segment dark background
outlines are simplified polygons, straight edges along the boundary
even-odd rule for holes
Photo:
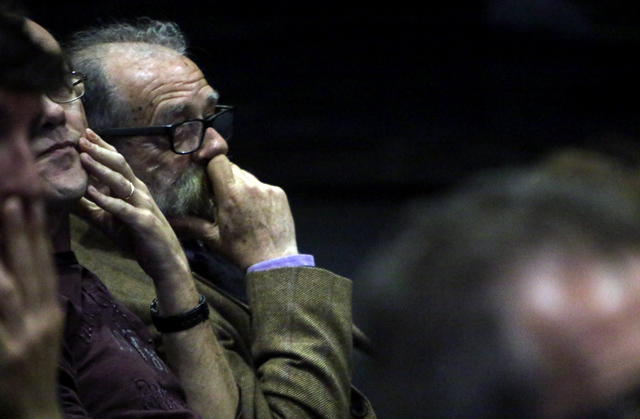
[[[129,0],[125,1],[95,1],[25,2],[28,14],[62,40],[73,31],[101,21],[139,16],[175,20],[188,35],[195,60],[226,103],[237,106],[236,133],[230,145],[230,158],[265,182],[282,186],[288,193],[296,222],[300,251],[314,254],[318,265],[355,279],[354,296],[367,291],[357,277],[358,266],[373,245],[385,239],[381,233],[404,201],[416,195],[439,193],[477,170],[529,160],[552,148],[578,144],[614,144],[614,139],[635,139],[638,106],[637,56],[640,44],[639,7],[636,1],[591,1],[496,0],[485,2],[406,2],[321,1],[299,0],[295,2]]]

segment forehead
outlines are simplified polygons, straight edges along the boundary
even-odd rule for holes
[[[56,53],[60,53],[61,49],[58,43],[52,35],[45,29],[34,21],[28,19],[26,22],[26,27],[29,32],[35,41],[45,49],[52,52]]]
[[[199,67],[190,59],[168,48],[153,45],[130,43],[114,44],[110,50],[105,61],[106,72],[117,93],[126,103],[131,105],[131,114],[140,123],[149,123],[173,113],[201,113],[205,109],[215,105],[218,95],[209,85]]]

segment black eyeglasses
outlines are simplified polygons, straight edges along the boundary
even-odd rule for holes
[[[83,96],[85,92],[85,87],[84,82],[89,78],[81,73],[76,71],[72,71],[65,76],[65,83],[54,90],[47,92],[46,95],[51,101],[58,103],[68,103],[76,100]]]
[[[118,137],[129,136],[151,136],[164,135],[168,136],[172,151],[178,154],[189,154],[198,150],[202,145],[205,133],[207,128],[211,127],[221,135],[226,141],[230,140],[233,130],[233,106],[219,105],[215,107],[221,111],[205,119],[192,119],[169,125],[160,126],[125,128],[112,128],[97,130],[98,135],[105,136],[114,136]]]

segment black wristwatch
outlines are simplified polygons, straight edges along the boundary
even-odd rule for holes
[[[193,309],[186,313],[180,315],[163,317],[159,315],[157,307],[158,302],[156,298],[152,301],[150,309],[152,321],[157,330],[161,333],[172,333],[187,330],[207,320],[209,316],[209,307],[205,298],[204,295],[200,294],[198,305]]]

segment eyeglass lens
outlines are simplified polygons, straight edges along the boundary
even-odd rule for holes
[[[84,94],[84,85],[82,75],[71,73],[65,79],[65,84],[60,86],[56,89],[47,93],[48,97],[55,102],[62,103],[70,102],[80,97]]]
[[[188,121],[178,124],[173,127],[173,146],[176,152],[187,153],[199,149],[204,136],[206,128],[211,127],[223,137],[227,141],[231,139],[233,128],[233,112],[229,110],[224,110],[203,121],[201,120]]]
[[[173,132],[173,145],[176,152],[190,152],[197,149],[199,147],[201,139],[203,135],[203,125],[201,121],[188,121],[175,126]]]

